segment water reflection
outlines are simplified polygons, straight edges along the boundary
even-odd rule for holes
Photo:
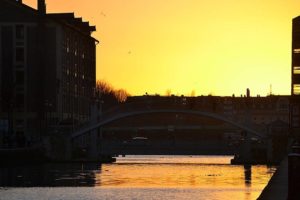
[[[244,165],[244,171],[245,181],[245,185],[249,187],[251,186],[251,177],[252,173],[251,169],[251,165]]]
[[[216,156],[204,156],[178,157],[154,156],[148,159],[136,156],[138,157],[130,157],[117,159],[117,164],[111,165],[103,165],[102,167],[103,173],[97,175],[101,181],[101,187],[140,187],[181,188],[197,188],[201,187],[210,188],[220,187],[225,188],[263,188],[268,181],[275,169],[271,170],[265,166],[233,166],[229,164],[231,157],[225,156],[220,157]]]
[[[219,188],[242,189],[250,188],[250,190],[262,189],[266,184],[275,170],[275,167],[244,165],[246,166],[233,166],[229,164],[231,157],[225,156],[156,156],[138,157],[140,156],[133,156],[119,159],[113,164],[78,164],[50,164],[27,166],[0,166],[0,187],[56,187],[65,186],[63,187],[83,186],[107,188],[176,188]]]
[[[76,186],[96,186],[96,174],[101,172],[101,165],[97,164],[71,164],[48,164],[15,166],[0,166],[0,187],[43,187]]]

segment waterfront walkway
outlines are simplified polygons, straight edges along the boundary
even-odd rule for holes
[[[268,184],[264,189],[258,199],[259,200],[285,200],[287,199],[288,191],[288,161],[287,156],[281,163],[279,167],[272,177]]]

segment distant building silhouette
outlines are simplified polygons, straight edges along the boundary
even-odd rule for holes
[[[90,117],[90,111],[96,79],[96,47],[98,41],[91,36],[91,33],[96,30],[95,26],[90,26],[88,22],[83,22],[81,18],[75,18],[73,13],[63,13],[47,14],[45,0],[37,0],[38,6],[37,10],[30,7],[22,3],[22,0],[0,0],[0,119],[0,135],[10,131],[9,135],[19,137],[29,136],[36,139],[50,130],[56,131],[59,126],[67,123],[72,124],[73,129],[76,124],[86,122]]]
[[[275,121],[281,121],[286,124],[289,124],[290,104],[290,96],[279,95],[281,96],[274,95],[263,97],[250,97],[250,91],[248,88],[247,92],[249,96],[241,97],[233,97],[229,96],[225,97],[215,96],[199,96],[195,97],[175,96],[153,96],[149,95],[139,96],[132,96],[128,97],[124,107],[126,107],[126,104],[131,107],[137,109],[147,108],[156,109],[189,109],[217,113],[239,123],[244,123],[249,120],[246,115],[251,111],[251,120],[254,125],[263,127],[268,125]],[[161,121],[164,122],[167,120],[162,118]],[[149,116],[149,118],[153,118],[153,116]]]

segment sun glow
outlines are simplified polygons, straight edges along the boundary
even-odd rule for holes
[[[164,94],[169,89],[175,94],[189,95],[194,90],[198,96],[210,94],[219,95],[245,94],[245,88],[251,88],[251,94],[267,95],[271,84],[275,94],[290,94],[291,56],[291,22],[293,18],[300,14],[300,2],[295,0],[286,1],[278,0],[256,0],[252,1],[220,0],[163,0],[111,0],[75,0],[71,1],[47,0],[47,6],[48,12],[75,12],[76,16],[80,16],[97,26],[97,31],[94,36],[101,41],[97,48],[97,79],[103,79],[109,82],[117,88],[124,88],[134,95],[159,93]],[[36,7],[36,0],[22,0],[27,4]]]

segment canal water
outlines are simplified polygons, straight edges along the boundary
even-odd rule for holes
[[[230,165],[231,156],[127,156],[117,158],[117,162],[112,164],[50,164],[26,166],[0,166],[0,200],[31,200],[36,199],[59,200],[77,200],[110,199],[117,200],[121,199],[125,200],[133,199],[140,200],[149,199],[153,200],[170,199],[174,200],[181,199],[205,200],[209,199],[216,200],[253,200],[257,198],[277,168],[263,165],[253,166],[236,166]]]

